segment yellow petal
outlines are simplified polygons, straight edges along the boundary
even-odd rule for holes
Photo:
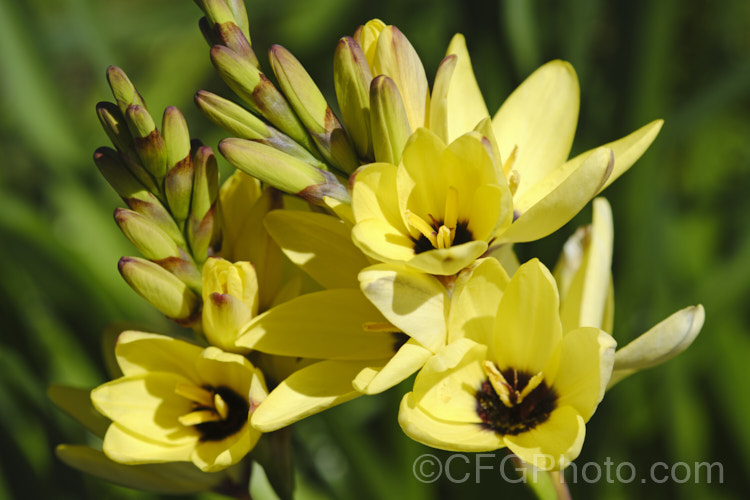
[[[519,198],[518,193],[514,199],[514,209],[521,214],[508,230],[500,235],[498,241],[503,242],[521,242],[534,241],[550,234],[566,223],[579,212],[598,191],[611,172],[613,161],[611,150],[599,149],[594,152],[574,171],[563,171],[564,166],[550,173],[549,176],[527,193],[525,198]]]
[[[579,454],[585,437],[585,426],[583,418],[572,408],[567,405],[554,410],[548,420],[530,430],[514,436],[505,436],[504,440],[510,450],[524,461],[544,470],[555,470],[563,468],[570,464]]]
[[[481,424],[481,420],[477,412],[477,401],[476,394],[487,377],[482,367],[482,362],[486,359],[487,347],[466,339],[460,339],[441,350],[427,362],[414,381],[413,398],[423,411],[437,419],[452,422]]]
[[[357,277],[358,272],[369,264],[368,260],[351,241],[351,227],[336,217],[317,213],[286,210],[277,210],[268,214],[264,221],[266,228],[288,258],[312,277],[325,288],[354,288],[358,286]]]
[[[196,369],[203,383],[215,387],[227,387],[245,399],[251,399],[250,405],[257,405],[263,400],[266,394],[262,373],[258,370],[243,356],[223,351],[215,347],[211,346],[204,350],[201,357],[196,363]],[[251,390],[255,382],[261,390],[251,395]]]
[[[510,280],[507,274],[497,260],[489,258],[481,260],[474,266],[464,271],[460,274],[455,286],[451,302],[448,331],[448,342],[464,337],[486,345],[490,343],[492,337],[494,324],[498,308],[503,292]]]
[[[472,241],[467,243],[456,245],[449,248],[429,250],[416,255],[409,260],[407,264],[411,267],[429,274],[440,275],[451,275],[457,273],[469,265],[486,252],[488,246],[486,241]]]
[[[494,343],[490,344],[491,356],[501,371],[507,368],[513,368],[532,374],[543,372],[552,375],[555,371],[550,365],[559,354],[558,349],[562,334],[562,329],[559,317],[559,305],[556,285],[550,273],[536,258],[521,266],[510,281],[503,294],[497,313],[494,332]]]
[[[231,351],[235,349],[235,343],[242,329],[253,317],[251,310],[239,299],[229,294],[213,293],[204,298],[202,317],[204,332],[207,340],[212,344]]]
[[[642,155],[646,151],[658,134],[663,124],[663,120],[655,120],[619,140],[608,143],[602,146],[613,150],[615,160],[613,171],[600,190],[604,189],[632,166]],[[572,166],[580,165],[593,151],[587,151],[566,162]]]
[[[423,346],[433,352],[445,343],[446,335],[446,322],[449,300],[445,289],[436,278],[401,266],[381,264],[371,266],[363,270],[359,276],[362,292],[375,305],[385,318],[402,331],[416,340]]]
[[[222,255],[230,261],[251,260],[244,250],[245,246],[253,240],[246,235],[253,232],[246,230],[250,227],[247,215],[249,210],[261,196],[262,191],[260,185],[260,181],[249,175],[237,170],[221,185],[220,196],[223,217],[222,222]]]
[[[404,380],[420,369],[433,354],[430,350],[423,347],[414,340],[410,338],[385,365],[365,368],[366,373],[361,372],[353,382],[354,388],[366,394],[377,394],[391,388]]]
[[[269,432],[279,429],[308,416],[355,398],[361,394],[352,387],[352,382],[359,372],[370,363],[362,361],[322,361],[298,370],[279,384],[253,414],[251,421],[253,427],[263,432]]]
[[[196,359],[200,356],[202,348],[167,336],[133,331],[126,331],[118,336],[115,350],[117,361],[124,375],[129,376],[158,371],[179,374],[194,381],[196,377],[194,365]]]
[[[584,243],[580,237],[576,240],[572,238],[565,246],[563,256],[569,256],[572,262],[557,265],[570,267],[573,272],[565,297],[561,302],[561,318],[565,332],[581,326],[603,328],[604,315],[608,296],[608,290],[611,284],[611,265],[613,242],[613,225],[611,208],[605,198],[596,198],[593,204],[593,223],[585,238],[585,247],[575,248]],[[573,269],[577,262],[579,268]]]
[[[87,446],[75,445],[59,445],[56,450],[57,456],[66,464],[79,470],[103,479],[129,488],[165,494],[187,494],[210,490],[227,478],[221,474],[215,474],[211,475],[200,472],[193,464],[181,462],[158,464],[126,465],[112,461],[102,452]]]
[[[180,424],[178,418],[192,410],[192,402],[176,393],[174,388],[179,384],[190,384],[191,380],[169,373],[157,372],[153,373],[122,377],[104,384],[94,389],[91,394],[92,403],[98,411],[124,428],[130,431],[153,441],[172,446],[195,441],[196,431]]]
[[[394,355],[394,338],[391,333],[365,330],[364,325],[369,322],[382,323],[383,317],[358,289],[337,289],[303,295],[279,305],[254,319],[237,342],[239,346],[257,350],[269,354],[325,359],[378,359]]]
[[[474,239],[488,241],[492,239],[493,234],[501,233],[511,226],[513,211],[512,197],[506,185],[492,185],[488,184],[478,187],[473,193],[468,227],[472,234]]]
[[[354,37],[362,49],[370,66],[372,66],[379,36],[382,31],[386,26],[384,22],[379,19],[372,19],[362,26],[355,32]]]
[[[440,420],[427,413],[415,402],[414,393],[407,393],[401,401],[398,418],[400,426],[407,435],[414,440],[431,447],[452,451],[464,451],[475,452],[496,450],[505,446],[501,437],[493,431],[485,428],[481,425],[474,423],[455,422]]]
[[[197,441],[198,437],[196,432],[193,440],[187,440],[171,445],[149,439],[139,434],[134,433],[114,422],[108,429],[103,442],[103,450],[107,457],[117,462],[125,464],[143,464],[164,462],[189,461],[191,453]]]
[[[380,33],[372,62],[373,70],[373,75],[387,75],[395,82],[402,97],[411,129],[415,130],[426,125],[426,110],[429,103],[429,93],[428,84],[424,68],[420,59],[410,42],[395,26],[386,26]]]
[[[450,84],[457,60],[456,56],[447,55],[440,64],[437,71],[431,97],[429,117],[429,129],[435,133],[442,141],[447,143],[449,135],[448,106],[447,98]]]
[[[568,333],[563,337],[561,359],[558,372],[552,383],[559,396],[558,406],[571,406],[581,415],[584,421],[588,421],[604,395],[606,387],[612,373],[616,343],[610,335],[596,328],[584,327]]]
[[[439,166],[445,161],[441,159],[446,148],[445,143],[434,133],[421,127],[413,133],[404,148],[401,164],[398,168],[396,180],[397,184],[398,209],[401,217],[408,209],[424,218],[429,214],[439,217],[444,212],[448,183]],[[417,236],[416,231],[411,234]],[[403,225],[408,226],[405,220]]]
[[[702,304],[685,308],[676,312],[616,352],[615,357],[614,372],[610,383],[610,387],[627,376],[637,371],[658,365],[678,355],[690,346],[700,332],[705,318],[705,312]]]
[[[482,120],[490,116],[475,77],[463,34],[456,34],[450,42],[446,55],[457,55],[457,62],[449,86],[447,97],[448,136],[444,141],[449,142],[472,129]]]
[[[406,261],[414,255],[414,242],[405,231],[401,232],[382,219],[367,219],[358,221],[352,230],[352,239],[356,246],[369,257],[381,261],[391,262]]]
[[[493,119],[493,127],[501,152],[502,158],[509,158],[513,149],[517,147],[515,164],[514,168],[519,172],[521,179],[516,195],[521,198],[526,191],[534,186],[553,170],[563,164],[569,155],[576,128],[579,106],[579,86],[575,71],[569,63],[557,60],[543,65],[528,77],[505,101]]]
[[[239,462],[254,447],[261,435],[259,431],[252,429],[248,423],[245,428],[234,434],[220,441],[200,441],[196,446],[191,456],[192,462],[204,472],[214,472],[219,471]]]

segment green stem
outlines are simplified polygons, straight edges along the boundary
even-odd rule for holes
[[[548,473],[551,481],[555,489],[557,496],[558,500],[572,500],[572,497],[566,482],[565,482],[563,473],[560,471],[549,471]]]

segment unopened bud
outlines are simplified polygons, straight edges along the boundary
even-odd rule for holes
[[[334,81],[336,94],[343,121],[352,138],[358,154],[361,158],[373,160],[373,148],[370,131],[370,100],[369,91],[372,79],[370,68],[359,44],[352,37],[344,37],[339,42],[336,48],[334,59]]]
[[[242,262],[232,263],[226,260],[217,258],[208,258],[203,267],[203,278],[202,291],[204,304],[202,316],[204,331],[209,342],[231,352],[237,348],[233,344],[241,332],[244,325],[256,315],[258,308],[258,284],[255,269],[249,262]]]
[[[188,324],[193,322],[200,308],[200,299],[188,288],[186,284],[162,267],[147,260],[135,257],[122,257],[118,264],[119,271],[127,283],[140,295],[166,316],[182,324]]]
[[[346,132],[341,125],[320,91],[312,79],[299,62],[289,51],[278,45],[273,45],[270,50],[269,56],[271,64],[280,86],[291,106],[312,137],[318,149],[323,155],[326,160],[343,172],[351,173],[359,166],[359,162]]]
[[[402,99],[397,87],[389,77],[380,75],[372,81],[370,95],[371,127],[375,160],[398,165],[405,145],[411,131]]]

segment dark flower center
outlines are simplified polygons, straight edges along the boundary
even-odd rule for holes
[[[200,441],[220,441],[238,432],[245,424],[248,420],[249,405],[247,401],[231,389],[222,386],[215,388],[208,386],[204,386],[203,388],[215,395],[219,395],[227,405],[228,410],[225,418],[214,421],[200,423],[193,426],[200,432]],[[212,407],[207,407],[196,404],[193,409],[193,411],[207,410],[212,411],[217,411]]]
[[[538,385],[524,395],[524,390],[532,378],[532,374],[510,368],[500,372],[504,379],[501,386],[505,396],[505,402],[498,394],[489,378],[483,381],[476,393],[476,410],[485,428],[490,429],[502,435],[516,435],[531,429],[546,421],[557,405],[557,393],[543,381],[537,382]]]
[[[455,234],[451,246],[459,245],[465,243],[473,241],[473,236],[471,232],[468,228],[468,222],[464,221],[457,221],[455,228]],[[420,234],[419,238],[411,237],[414,247],[415,255],[436,248],[427,236]],[[440,227],[443,226],[443,221],[440,221],[433,219],[432,228],[434,229],[433,236],[437,236]]]

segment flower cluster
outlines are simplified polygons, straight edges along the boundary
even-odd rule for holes
[[[584,443],[585,427],[610,386],[631,374],[672,358],[690,345],[704,323],[702,306],[683,308],[620,350],[613,335],[612,212],[604,197],[593,200],[593,222],[572,235],[552,273],[537,258],[520,264],[512,245],[543,238],[563,226],[642,155],[659,132],[661,121],[652,122],[621,139],[568,159],[578,118],[579,86],[573,67],[564,61],[550,61],[530,75],[491,117],[477,85],[463,36],[455,35],[431,85],[418,55],[400,29],[372,19],[337,44],[334,61],[335,92],[342,117],[338,118],[300,62],[280,45],[268,53],[277,85],[261,71],[252,47],[244,5],[238,0],[198,0],[205,15],[200,24],[216,71],[244,104],[201,89],[194,99],[205,116],[231,134],[217,148],[237,171],[221,184],[213,151],[190,138],[183,116],[175,107],[167,110],[159,131],[142,98],[123,71],[113,67],[106,72],[116,102],[98,104],[99,117],[115,148],[100,148],[93,156],[98,167],[129,208],[115,210],[116,223],[144,257],[122,257],[118,268],[130,287],[183,328],[181,337],[129,331],[120,334],[115,349],[117,377],[91,391],[91,405],[108,421],[95,427],[103,438],[102,452],[73,446],[60,447],[59,456],[71,465],[132,486],[174,492],[210,489],[227,492],[247,477],[247,457],[263,434],[279,430],[301,419],[360,396],[384,392],[415,374],[412,390],[404,395],[397,418],[404,432],[416,441],[445,450],[486,451],[507,447],[522,460],[544,470],[560,470],[577,457]],[[74,393],[58,389],[58,401],[86,424],[91,410],[70,404]]]

